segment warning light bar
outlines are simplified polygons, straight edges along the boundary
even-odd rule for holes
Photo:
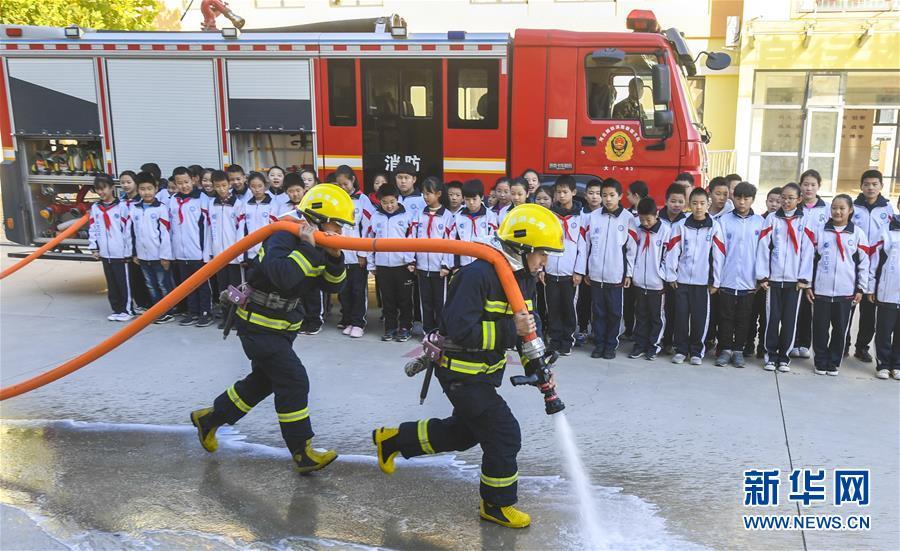
[[[632,10],[628,15],[626,19],[626,27],[631,30],[637,32],[641,32],[656,33],[660,32],[660,26],[652,10]]]

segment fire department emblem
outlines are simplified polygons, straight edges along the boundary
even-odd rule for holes
[[[607,141],[605,149],[605,154],[608,160],[615,162],[623,162],[628,161],[632,158],[633,152],[633,144],[631,139],[625,132],[617,131],[611,135]]]

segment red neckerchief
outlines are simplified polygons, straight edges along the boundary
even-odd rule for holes
[[[840,236],[841,232],[836,229],[835,228],[836,244],[839,252],[841,256],[841,260],[844,261],[845,260],[845,256],[843,244]]]
[[[436,215],[436,211],[435,213],[429,212],[431,211],[426,210],[426,214],[428,217],[428,221],[426,229],[426,237],[431,239],[431,230],[434,219]]]
[[[467,214],[464,215],[469,218],[471,220],[473,227],[473,236],[477,236],[477,225],[476,220],[479,216],[475,215]]]
[[[651,238],[651,234],[650,230],[646,229],[644,229],[645,234],[645,238],[643,246],[643,250],[644,250],[648,249],[650,244]]]
[[[103,204],[98,204],[98,206],[102,212],[105,226],[108,232],[111,228],[112,223],[108,211],[117,205],[119,203],[113,203],[105,207]]]
[[[190,201],[191,197],[181,198],[175,197],[178,204],[178,208],[179,224],[183,223],[184,219],[182,209],[183,205]]]
[[[795,229],[792,224],[796,217],[784,217],[787,224],[787,230],[788,236],[794,248],[796,254],[799,250],[799,244]]]
[[[566,239],[574,242],[577,241],[571,237],[568,225],[568,221],[575,215],[567,215],[565,216],[557,214],[558,218],[561,220],[565,235]]]

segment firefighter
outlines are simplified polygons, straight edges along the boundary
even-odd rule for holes
[[[480,481],[480,518],[511,528],[524,528],[530,524],[530,516],[514,507],[517,500],[517,454],[520,449],[520,427],[511,410],[496,389],[502,384],[507,349],[520,346],[522,337],[536,331],[537,324],[530,299],[526,301],[528,309],[514,314],[511,310],[497,274],[491,264],[483,260],[476,260],[461,269],[452,279],[439,325],[439,339],[443,336],[443,354],[434,373],[454,408],[450,417],[443,419],[434,418],[403,423],[397,428],[380,427],[373,432],[373,441],[376,446],[379,466],[387,475],[395,470],[394,460],[398,452],[406,458],[449,451],[464,451],[480,443],[483,452]],[[552,211],[535,204],[523,204],[511,211],[488,243],[503,252],[512,267],[524,297],[534,297],[536,276],[547,263],[549,253],[560,254],[563,250],[562,228]]]
[[[640,101],[643,94],[643,81],[638,77],[634,77],[629,82],[629,93],[627,98],[616,104],[613,110],[613,119],[626,119],[643,120],[645,117]]]
[[[233,425],[269,394],[274,393],[275,407],[283,437],[291,453],[298,473],[306,473],[323,468],[336,459],[336,452],[315,450],[310,446],[313,435],[308,407],[309,382],[305,368],[291,347],[302,322],[303,313],[297,307],[301,297],[314,286],[328,293],[339,292],[346,276],[342,250],[316,246],[314,231],[319,229],[329,234],[339,233],[342,225],[352,225],[354,220],[354,204],[348,194],[336,185],[323,184],[313,188],[305,195],[298,208],[307,222],[297,233],[282,231],[275,233],[265,241],[252,262],[247,277],[248,288],[244,290],[245,301],[235,307],[237,329],[244,351],[251,363],[251,373],[231,386],[215,399],[213,407],[193,411],[190,416],[192,424],[197,428],[201,444],[209,453],[217,450],[216,429],[225,424]]]

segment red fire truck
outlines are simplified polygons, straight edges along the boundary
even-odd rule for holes
[[[0,25],[0,126],[2,196],[6,237],[23,244],[44,243],[83,209],[94,172],[116,173],[149,162],[159,163],[165,177],[176,165],[226,166],[233,163],[258,171],[276,163],[289,169],[314,168],[323,178],[342,163],[362,172],[366,185],[378,171],[388,172],[403,160],[414,163],[422,175],[438,175],[445,180],[481,178],[489,187],[498,176],[534,169],[547,181],[562,173],[574,173],[580,181],[598,177],[648,181],[656,197],[679,171],[704,177],[706,135],[687,93],[686,77],[696,74],[695,60],[677,29],[661,30],[651,11],[632,11],[626,22],[631,32],[571,32],[552,30],[517,30],[514,36],[450,31],[444,34],[409,34],[400,17],[370,21],[363,29],[338,24],[246,31],[233,28],[203,32],[129,32]],[[708,53],[706,67],[721,70],[730,60],[726,54]],[[83,235],[68,242],[73,249],[86,244]]]

